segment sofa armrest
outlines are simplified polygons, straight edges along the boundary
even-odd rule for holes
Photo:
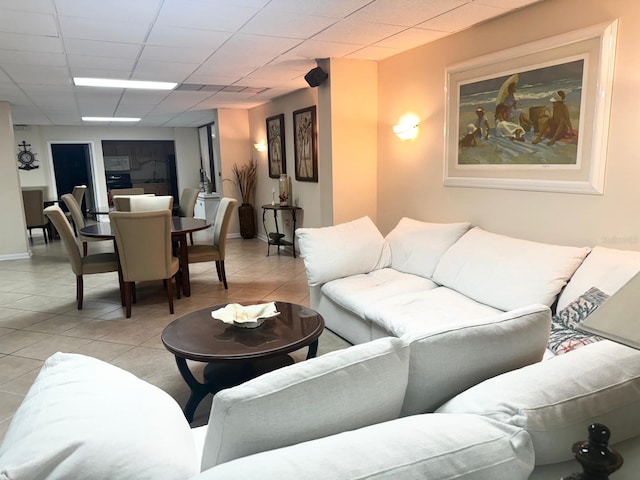
[[[363,217],[356,220],[328,227],[316,228],[300,228],[296,230],[300,252],[303,257],[309,285],[314,286],[323,284],[331,280],[357,274],[361,274],[389,266],[391,259],[390,249],[381,233],[369,217]]]
[[[453,326],[443,325],[440,330],[427,333],[406,333],[402,338],[409,342],[411,353],[408,384],[402,415],[411,415],[433,411],[444,402],[463,391],[491,377],[540,361],[546,349],[550,329],[551,313],[547,306],[536,304]]]
[[[533,468],[534,457],[529,435],[525,430],[473,415],[448,415],[431,414],[403,418],[246,457],[222,464],[205,471],[191,480],[239,479],[308,480],[332,479],[349,480],[369,478],[388,480],[422,478],[432,480],[493,480],[498,479],[527,480]]]

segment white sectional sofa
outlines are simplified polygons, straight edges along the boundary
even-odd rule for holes
[[[310,282],[312,307],[321,311],[329,327],[357,345],[265,374],[240,386],[221,391],[214,397],[208,426],[191,429],[177,404],[165,393],[122,370],[86,356],[59,353],[48,359],[13,419],[0,450],[0,480],[84,478],[225,480],[229,479],[332,480],[372,478],[381,479],[554,480],[580,469],[571,452],[572,443],[586,439],[588,425],[596,421],[612,429],[611,444],[625,456],[625,466],[611,478],[622,480],[636,479],[640,462],[640,351],[607,341],[554,342],[555,351],[574,349],[558,356],[547,350],[552,306],[557,307],[554,323],[564,315],[589,312],[587,292],[594,286],[610,295],[640,270],[640,253],[597,247],[590,249],[545,245],[496,235],[465,224],[436,225],[405,219],[384,239],[368,218],[325,229],[300,229],[299,238]]]

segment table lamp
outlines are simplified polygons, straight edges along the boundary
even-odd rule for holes
[[[628,346],[640,350],[640,273],[638,273],[584,320],[578,325],[579,329]],[[608,428],[601,424],[594,424],[589,427],[589,437],[587,441],[578,442],[573,445],[573,451],[577,461],[582,465],[584,471],[564,477],[563,480],[606,480],[610,474],[618,470],[623,465],[623,460],[620,454],[608,447],[610,432]]]

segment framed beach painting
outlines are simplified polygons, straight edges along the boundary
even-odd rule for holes
[[[316,106],[316,105],[295,111],[293,113],[295,157],[295,178],[299,181],[318,182],[318,164]]]
[[[446,72],[445,168],[444,182],[445,186],[493,188],[596,194],[603,194],[617,21],[568,33],[481,57],[448,68]]]
[[[269,177],[274,178],[279,178],[281,174],[286,173],[285,135],[284,120],[284,114],[279,114],[266,119],[266,124],[268,153]]]

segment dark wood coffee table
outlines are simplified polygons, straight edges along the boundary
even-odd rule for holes
[[[211,317],[212,311],[225,306],[225,304],[205,308],[180,317],[165,327],[161,337],[164,345],[175,356],[178,369],[191,390],[190,396],[184,408],[186,419],[191,422],[197,406],[208,393],[214,394],[223,389],[232,387],[270,371],[294,363],[293,359],[286,354],[308,346],[307,360],[316,356],[318,345],[318,339],[324,328],[324,321],[321,315],[315,311],[300,305],[284,302],[275,302],[280,315],[268,319],[260,326],[254,329],[242,328],[226,324]],[[189,369],[186,360],[190,360],[209,363],[204,370],[204,384],[198,381]],[[242,302],[243,306],[262,302]]]

